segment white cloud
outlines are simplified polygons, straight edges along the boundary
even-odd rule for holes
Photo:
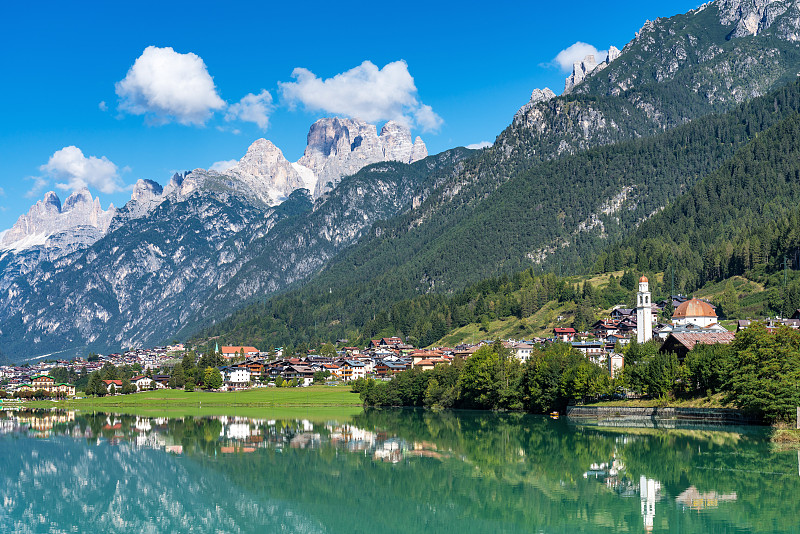
[[[49,182],[46,178],[38,176],[29,176],[24,179],[27,180],[34,180],[34,185],[25,194],[25,198],[34,198],[47,186]]]
[[[234,160],[228,160],[218,161],[212,164],[208,169],[222,173],[230,169],[238,164],[238,160],[232,159]]]
[[[257,95],[250,92],[237,103],[230,106],[225,117],[226,121],[238,120],[255,123],[263,130],[267,129],[269,121],[269,115],[274,108],[271,95],[267,90],[263,90]]]
[[[431,106],[422,104],[413,113],[416,123],[425,131],[435,131],[439,129],[443,123],[443,119],[434,112]]]
[[[101,101],[98,105],[98,108],[102,111],[104,112],[107,111],[108,107],[106,102],[105,101]]]
[[[213,81],[202,58],[192,53],[182,54],[174,51],[171,47],[161,48],[149,45],[135,62],[124,79],[115,84],[116,92],[120,100],[119,105],[120,111],[138,115],[145,115],[149,123],[162,124],[174,121],[184,124],[204,125],[214,111],[225,108],[225,103],[218,95]]]
[[[401,60],[387,64],[381,69],[369,61],[364,61],[361,65],[328,79],[321,79],[306,68],[295,68],[292,73],[295,82],[279,82],[282,95],[292,109],[298,102],[303,104],[306,109],[359,118],[371,122],[378,122],[384,120],[394,120],[408,126],[415,123],[424,130],[436,130],[444,121],[429,107],[417,100],[417,88],[405,62]]]
[[[573,63],[582,61],[588,55],[594,55],[597,63],[604,61],[607,55],[607,51],[597,49],[592,45],[579,41],[558,53],[551,63],[554,67],[555,65],[565,72],[571,72],[573,68]]]
[[[93,156],[85,157],[81,150],[74,146],[67,146],[55,152],[49,159],[48,163],[41,166],[40,170],[56,180],[62,180],[55,185],[61,189],[74,191],[86,186],[91,186],[104,193],[112,193],[122,191],[124,187],[119,178],[116,165],[105,157],[98,158]],[[36,177],[34,189],[42,185],[42,178]]]
[[[0,197],[5,197],[6,195],[6,194],[3,188],[1,186],[0,189]]]
[[[492,146],[494,144],[493,143],[486,141],[482,141],[478,143],[474,143],[466,146],[466,148],[474,150],[476,150]]]

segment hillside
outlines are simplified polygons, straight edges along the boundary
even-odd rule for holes
[[[622,264],[648,270],[675,270],[677,289],[692,291],[710,282],[717,282],[738,275],[746,275],[763,283],[770,279],[774,285],[785,265],[792,268],[786,295],[774,295],[787,302],[779,305],[771,303],[772,309],[789,316],[800,304],[800,286],[795,271],[800,263],[800,152],[797,141],[800,137],[800,115],[793,115],[766,131],[740,151],[716,172],[699,182],[671,205],[645,222],[619,246],[612,246],[597,259],[596,268],[602,270]]]
[[[658,212],[707,175],[718,180],[756,151],[768,155],[762,165],[792,165],[794,148],[782,139],[792,139],[800,103],[800,83],[795,82],[768,95],[748,102],[727,113],[711,115],[653,137],[620,143],[537,165],[511,179],[493,191],[461,193],[430,215],[429,202],[388,222],[377,224],[363,241],[333,260],[327,268],[303,289],[254,305],[198,336],[221,335],[244,342],[236,336],[246,334],[276,343],[310,341],[315,333],[323,338],[356,337],[361,330],[370,332],[369,321],[398,301],[422,294],[456,291],[473,282],[538,265],[537,270],[579,271],[594,267],[599,273],[626,267],[626,254],[603,251],[637,227]],[[754,202],[763,194],[791,203],[794,193],[784,197],[769,187],[762,191],[752,191]],[[489,149],[466,164],[487,166],[496,153]],[[638,265],[640,272],[664,271],[664,264]],[[674,235],[659,227],[654,236]],[[678,289],[697,289],[683,284]],[[653,222],[641,226],[651,229]]]

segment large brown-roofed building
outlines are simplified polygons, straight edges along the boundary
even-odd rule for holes
[[[694,347],[697,343],[710,345],[717,344],[728,344],[734,341],[736,335],[731,332],[683,332],[679,333],[671,333],[664,342],[660,350],[667,353],[675,353],[681,362]]]

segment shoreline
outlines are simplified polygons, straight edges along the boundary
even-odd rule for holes
[[[566,417],[574,419],[595,419],[609,423],[609,426],[621,426],[626,422],[637,423],[650,422],[663,424],[672,421],[687,423],[707,423],[725,425],[740,425],[767,426],[761,419],[745,413],[739,410],[727,408],[707,408],[660,406],[647,407],[627,406],[568,406],[566,410]]]

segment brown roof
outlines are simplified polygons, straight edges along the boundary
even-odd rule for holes
[[[673,318],[696,317],[717,317],[717,315],[710,303],[694,298],[679,305],[673,314]]]
[[[437,358],[432,358],[428,359],[425,359],[420,361],[415,365],[418,366],[426,366],[435,365],[443,363],[449,363],[449,360],[445,359]]]
[[[728,344],[734,341],[735,337],[735,333],[729,332],[683,332],[681,333],[673,333],[669,335],[689,350],[692,350],[696,344]]]

